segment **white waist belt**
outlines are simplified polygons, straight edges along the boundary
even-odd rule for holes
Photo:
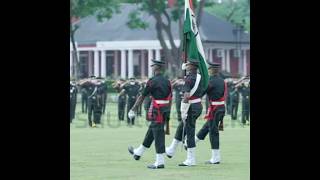
[[[211,102],[211,105],[224,105],[225,103],[225,101],[222,101],[218,102]]]
[[[168,104],[169,102],[169,100],[156,100],[154,101],[158,104]]]
[[[197,103],[201,102],[201,98],[196,98],[198,99],[189,100],[188,103],[193,104],[193,103]]]

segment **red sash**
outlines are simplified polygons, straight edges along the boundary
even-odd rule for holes
[[[210,102],[207,113],[204,118],[205,119],[209,121],[209,120],[213,120],[214,119],[214,115],[217,108],[221,106],[224,106],[224,104],[218,105],[212,105],[212,102],[218,102],[225,101],[227,93],[226,94],[227,90],[227,86],[225,82],[224,83],[224,93],[223,97],[222,97],[217,100],[213,101],[214,100],[209,100],[209,104]]]
[[[148,120],[154,120],[157,122],[158,123],[163,123],[163,116],[160,110],[161,107],[167,106],[171,103],[170,102],[166,104],[158,104],[157,105],[156,100],[170,100],[168,101],[172,100],[172,88],[170,85],[170,91],[169,95],[165,98],[160,99],[156,99],[152,97],[151,96],[152,101],[149,108],[148,113]],[[153,109],[154,107],[157,111],[157,114],[155,118],[155,120],[153,117]]]

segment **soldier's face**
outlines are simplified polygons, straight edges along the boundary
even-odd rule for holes
[[[154,72],[160,68],[160,67],[156,65],[152,65],[152,71]]]

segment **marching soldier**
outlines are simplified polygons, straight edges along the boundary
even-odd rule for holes
[[[119,93],[118,100],[118,117],[119,121],[124,121],[125,108],[126,104],[126,99],[127,99],[125,94],[120,95]],[[125,80],[124,79],[120,79],[116,84],[113,84],[113,88],[114,88],[120,93],[121,91],[121,84],[122,86],[125,82]]]
[[[72,123],[72,121],[75,117],[75,113],[77,100],[77,88],[75,83],[70,81],[70,123]]]
[[[143,102],[145,111],[146,113],[146,120],[148,120],[148,117],[147,119],[148,115],[148,111],[151,103],[151,96],[146,96]],[[141,85],[143,89],[142,88],[142,93],[146,87],[146,85],[147,81],[143,81]]]
[[[237,87],[234,85],[233,84],[230,95],[231,97],[230,96],[231,102],[231,119],[233,120],[237,120],[238,105],[239,103],[239,92],[238,87]]]
[[[172,87],[175,92],[175,99],[177,115],[177,118],[180,123],[181,120],[181,110],[180,110],[183,93],[182,90],[184,82],[182,78],[180,76],[178,79],[173,81],[172,83]]]
[[[102,112],[103,102],[102,96],[104,87],[103,86],[101,81],[97,80],[95,76],[91,76],[91,79],[87,80],[86,80],[80,84],[83,87],[87,89],[88,93],[88,122],[90,127],[96,127],[96,124],[100,124]]]
[[[219,142],[219,130],[223,130],[223,120],[225,113],[225,100],[227,93],[227,86],[223,79],[219,74],[220,64],[216,63],[212,63],[208,62],[210,76],[208,88],[206,92],[208,97],[209,97],[209,101],[210,105],[209,104],[208,112],[205,118],[207,121],[200,130],[195,138],[195,141],[204,140],[207,134],[209,133],[210,142],[212,151],[212,156],[210,160],[205,163],[208,164],[219,164],[221,159],[220,155]]]
[[[87,113],[88,106],[87,105],[88,97],[88,93],[86,89],[87,88],[81,88],[81,99],[82,109],[82,113]]]
[[[136,95],[139,96],[142,94],[144,87],[143,88],[143,84],[144,83],[140,82],[137,81],[138,84],[139,82],[140,87],[139,92],[140,93]],[[137,116],[142,116],[142,103],[139,107],[138,105]]]
[[[184,85],[183,89],[184,93],[183,100],[181,104],[181,112],[182,120],[177,128],[175,136],[170,146],[166,150],[166,154],[170,159],[174,154],[178,145],[183,142],[182,136],[187,136],[187,159],[182,163],[178,166],[192,166],[196,164],[195,159],[195,131],[196,119],[200,116],[202,112],[202,108],[201,99],[205,91],[205,89],[200,88],[199,83],[201,79],[201,75],[197,73],[198,63],[191,59],[190,58],[188,63],[186,63],[188,75],[186,76]]]
[[[232,88],[232,83],[233,82],[229,81],[227,83],[227,94],[226,107],[226,111],[228,115],[231,115],[231,91],[230,91]]]
[[[152,60],[153,64],[151,65],[154,73],[153,77],[149,79],[143,92],[141,96],[139,96],[136,102],[129,112],[128,114],[131,118],[135,116],[135,112],[137,108],[143,101],[145,97],[151,95],[152,101],[148,114],[148,118],[151,122],[148,129],[143,142],[139,147],[134,149],[132,146],[129,146],[128,150],[133,156],[135,160],[139,160],[142,155],[146,149],[150,148],[153,141],[155,141],[156,156],[156,160],[154,164],[147,166],[148,168],[155,169],[164,168],[165,139],[164,124],[169,119],[170,109],[170,101],[172,97],[171,85],[169,80],[163,76],[163,65],[166,63],[156,60]]]
[[[250,106],[250,91],[249,82],[245,82],[245,84],[244,82],[240,91],[242,96],[242,116],[241,121],[242,119],[242,124],[245,125],[248,120],[249,123]]]
[[[127,111],[131,109],[136,101],[137,100],[137,96],[139,92],[140,87],[139,83],[134,80],[136,79],[132,77],[128,80],[130,81],[123,86],[123,90],[121,91],[120,95],[127,94],[128,98],[127,107]],[[135,118],[130,119],[127,115],[127,121],[128,125],[134,125],[135,121]]]
[[[100,83],[100,87],[102,99],[102,114],[105,114],[105,112],[107,101],[107,83],[104,79],[104,78],[99,77],[97,78]]]

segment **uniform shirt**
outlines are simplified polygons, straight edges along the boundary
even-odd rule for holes
[[[176,84],[173,88],[175,91],[175,100],[177,101],[181,101],[182,97],[183,96],[179,93],[182,92],[183,88],[183,85],[181,84]]]
[[[143,89],[142,95],[145,96],[151,95],[152,97],[156,99],[160,99],[167,98],[171,92],[171,86],[170,81],[161,74],[159,74],[149,79],[144,90]]]
[[[209,100],[214,101],[219,99],[223,97],[224,96],[224,92],[225,86],[224,81],[222,77],[217,75],[213,75],[215,76],[210,76],[207,90],[207,94],[209,98]]]
[[[135,99],[137,96],[139,92],[140,87],[139,83],[135,82],[135,84],[131,85],[130,83],[126,84],[123,88],[127,94],[130,100],[131,99]]]
[[[249,99],[250,95],[250,88],[248,87],[242,87],[240,91],[243,99]]]
[[[183,91],[186,92],[190,92],[191,90],[194,86],[196,81],[197,73],[194,73],[192,72],[190,73],[186,76],[185,81],[183,88]],[[192,96],[198,97],[200,98],[204,95],[205,91],[205,90],[200,88],[200,83],[202,82],[200,82],[198,87],[194,94]]]

